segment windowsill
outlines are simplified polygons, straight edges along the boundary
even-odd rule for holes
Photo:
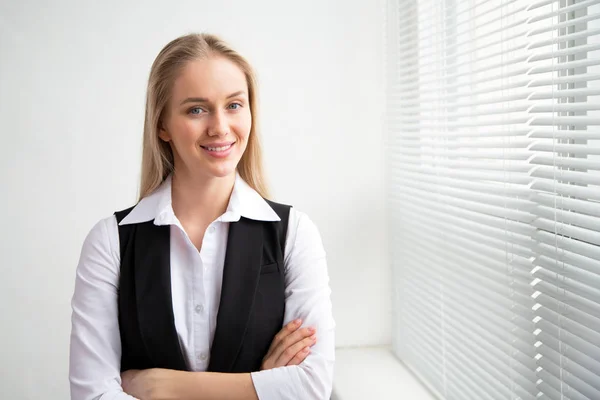
[[[436,400],[433,396],[414,376],[392,353],[388,347],[359,347],[357,348],[342,348],[336,349],[336,360],[334,370],[334,380],[332,400],[352,400],[400,398],[410,400]]]

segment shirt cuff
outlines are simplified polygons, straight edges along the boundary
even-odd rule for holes
[[[108,392],[102,395],[99,399],[100,400],[140,400],[124,392],[120,391],[118,392]]]
[[[300,380],[298,376],[298,366],[288,366],[265,370],[251,373],[253,384],[259,400],[292,400],[306,398],[302,396],[297,397]]]

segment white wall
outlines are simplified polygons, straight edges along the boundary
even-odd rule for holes
[[[0,210],[0,250],[2,257],[0,304],[2,308],[0,398],[21,399],[68,399],[68,345],[70,326],[70,302],[80,247],[87,232],[97,220],[134,203],[138,180],[145,85],[151,62],[162,46],[175,37],[195,30],[221,34],[252,61],[260,76],[262,99],[262,123],[268,169],[276,200],[287,202],[308,213],[319,226],[328,252],[338,346],[372,345],[390,342],[389,282],[385,232],[382,123],[383,102],[382,57],[382,1],[202,1],[65,1],[57,2],[0,0],[0,111],[2,156]]]

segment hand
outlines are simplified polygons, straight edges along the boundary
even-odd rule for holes
[[[266,355],[263,359],[261,370],[269,369],[291,365],[299,365],[310,353],[310,349],[316,342],[316,330],[313,328],[300,328],[302,320],[296,320],[287,324],[275,337]]]
[[[145,400],[152,400],[169,399],[176,388],[176,381],[183,372],[174,370],[153,368],[154,369],[136,370],[129,370],[121,373],[122,385],[123,390],[128,394],[138,399]]]

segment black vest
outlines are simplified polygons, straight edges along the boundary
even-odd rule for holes
[[[242,217],[239,222],[230,223],[217,324],[211,351],[208,372],[257,372],[276,333],[282,328],[285,308],[283,257],[290,207],[267,201],[280,218],[282,222],[268,222],[251,220]],[[189,370],[180,346],[174,322],[171,291],[170,266],[170,225],[157,226],[151,221],[141,223],[118,226],[121,258],[118,303],[120,333],[122,346],[121,371],[132,369],[162,368],[180,370]],[[114,213],[119,223],[134,207]]]

